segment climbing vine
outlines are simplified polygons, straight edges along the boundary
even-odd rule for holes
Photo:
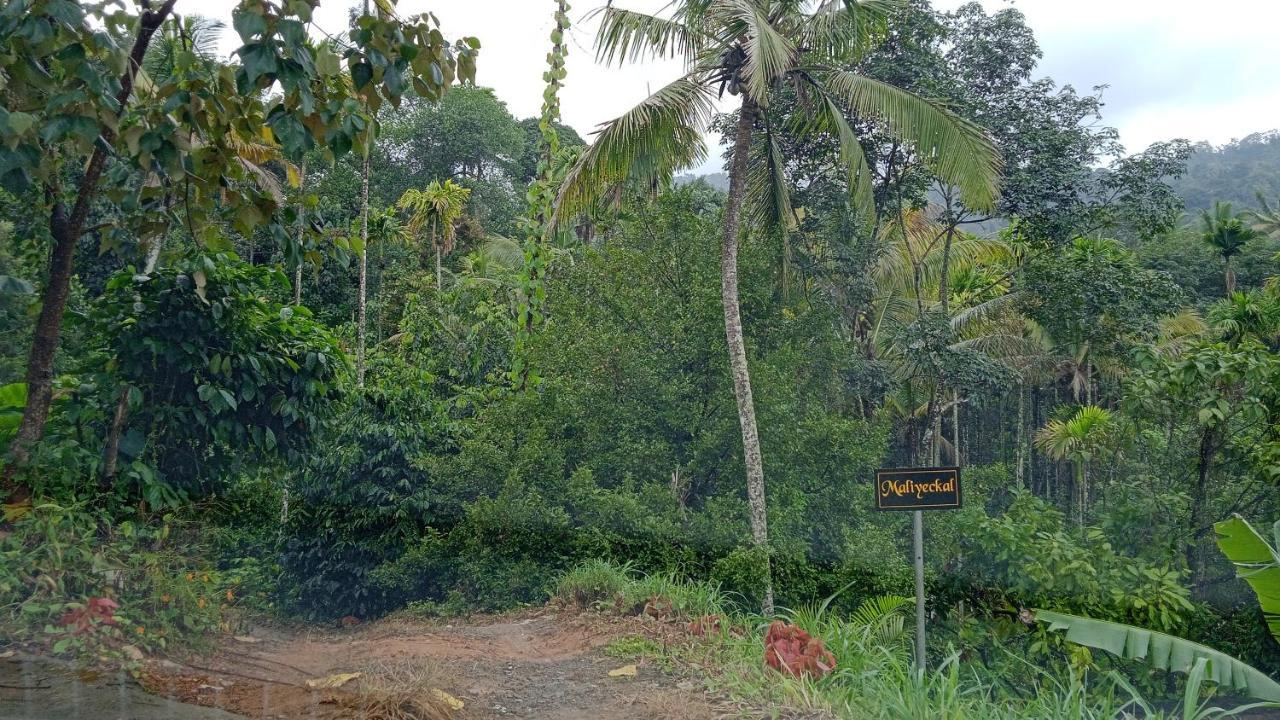
[[[550,36],[553,48],[547,57],[548,67],[542,76],[546,84],[539,124],[541,139],[537,176],[526,192],[527,212],[521,223],[524,234],[523,252],[524,260],[520,274],[515,327],[511,379],[517,390],[536,386],[541,380],[529,363],[529,347],[538,327],[546,321],[544,280],[550,257],[548,246],[550,223],[558,185],[566,166],[555,126],[560,117],[559,91],[566,75],[565,60],[567,53],[564,37],[570,25],[568,16],[569,4],[563,0],[557,0],[555,27]]]

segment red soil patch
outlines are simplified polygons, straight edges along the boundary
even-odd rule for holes
[[[456,718],[519,718],[624,720],[650,718],[708,719],[715,716],[699,693],[674,687],[677,680],[642,662],[638,678],[609,678],[608,671],[624,663],[601,653],[600,648],[625,635],[643,634],[672,642],[683,635],[683,627],[645,617],[614,617],[539,610],[517,615],[483,616],[460,621],[424,622],[393,618],[340,630],[286,630],[259,628],[249,634],[254,643],[226,639],[211,658],[192,658],[186,663],[151,663],[143,675],[144,685],[152,692],[190,703],[216,707],[252,718],[304,718],[312,720],[371,717],[361,710],[361,687],[388,666],[429,673],[430,685],[466,702]],[[310,690],[305,680],[346,672],[363,672],[366,676],[334,690]]]

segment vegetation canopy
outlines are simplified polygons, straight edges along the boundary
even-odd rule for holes
[[[501,3],[503,16],[411,14],[391,0],[363,2],[334,27],[316,0],[240,0],[212,18],[170,0],[98,4],[67,0],[12,0],[0,6],[0,717],[113,716],[160,704],[175,717],[460,718],[491,713],[539,717],[1043,718],[1047,720],[1266,717],[1280,705],[1280,189],[1274,130],[1217,147],[1176,137],[1126,151],[1099,86],[1086,92],[1044,76],[1038,37],[1019,7],[906,0],[672,0],[647,13],[626,2],[574,10],[566,0]],[[580,98],[607,106],[585,68],[594,62],[615,82],[652,80],[641,101],[592,128]],[[522,41],[480,50],[498,22]],[[508,82],[537,83],[536,110]]]

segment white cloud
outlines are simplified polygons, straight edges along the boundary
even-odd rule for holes
[[[981,0],[988,12],[1012,6],[1025,14],[1045,54],[1038,72],[1083,90],[1106,83],[1104,121],[1120,129],[1122,142],[1131,150],[1141,150],[1153,142],[1179,137],[1219,144],[1280,125],[1280,55],[1276,51],[1275,32],[1280,26],[1280,3],[1275,0],[1220,0],[1212,4],[1189,0]],[[951,9],[963,4],[963,0],[937,0],[936,6]]]
[[[1219,143],[1280,125],[1280,57],[1273,37],[1280,26],[1280,0],[1221,0],[1211,5],[1191,0],[981,0],[988,11],[1013,6],[1025,13],[1045,52],[1040,73],[1083,90],[1107,83],[1105,122],[1119,127],[1125,146],[1137,151],[1156,141],[1180,137]],[[402,0],[397,10],[405,16],[430,10],[440,18],[445,36],[476,35],[483,44],[479,65],[479,83],[493,87],[518,118],[539,114],[554,2],[550,0],[480,0],[452,1]],[[595,63],[592,50],[595,23],[580,21],[604,0],[590,0],[571,11],[568,75],[562,98],[563,119],[586,137],[600,123],[613,118],[680,73],[679,62],[669,61],[606,68]],[[178,0],[178,11],[222,18],[230,28],[230,12],[236,0]],[[333,34],[345,32],[348,5],[323,0],[316,17],[316,25]],[[651,12],[666,5],[666,0],[619,0],[618,5]],[[239,43],[229,28],[222,41],[223,52],[229,54]],[[964,0],[934,0],[938,8],[957,8]],[[718,168],[718,148],[712,147],[712,158],[702,170]]]

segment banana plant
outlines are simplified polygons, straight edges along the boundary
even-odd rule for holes
[[[1048,625],[1049,632],[1064,631],[1067,641],[1113,654],[1127,659],[1142,660],[1154,668],[1169,671],[1187,673],[1190,680],[1202,681],[1205,676],[1221,687],[1230,687],[1249,696],[1273,703],[1280,703],[1280,684],[1263,672],[1229,655],[1186,639],[1130,625],[1042,610],[1034,610],[1035,621]]]
[[[1256,594],[1271,635],[1280,643],[1280,549],[1280,520],[1272,525],[1274,544],[1270,544],[1261,534],[1239,515],[1235,514],[1231,518],[1214,524],[1218,545],[1223,554],[1235,565],[1238,577],[1246,581]]]

